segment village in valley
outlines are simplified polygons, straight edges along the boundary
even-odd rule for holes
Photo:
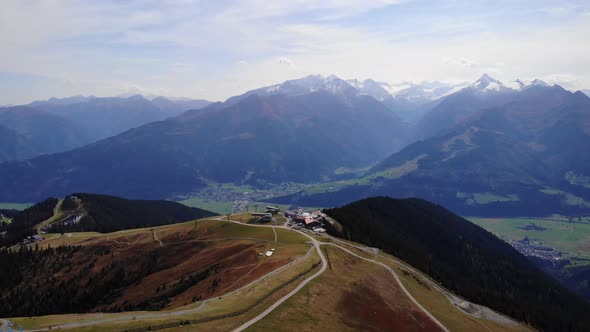
[[[546,245],[532,241],[526,235],[522,240],[510,241],[510,244],[517,250],[524,255],[530,257],[535,257],[539,259],[547,261],[553,264],[557,264],[561,262],[563,264],[570,262],[566,257],[562,255],[562,252],[547,245]]]

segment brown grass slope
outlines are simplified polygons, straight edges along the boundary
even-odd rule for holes
[[[192,222],[153,229],[126,231],[101,235],[68,234],[53,237],[41,243],[42,250],[36,251],[32,248],[11,255],[1,254],[2,263],[10,263],[5,260],[14,259],[14,272],[1,282],[0,312],[12,316],[30,316],[61,313],[94,312],[102,311],[113,312],[136,310],[158,310],[175,308],[230,292],[297,258],[292,251],[279,249],[273,257],[259,256],[260,252],[267,250],[273,237],[272,229],[263,229],[257,234],[249,230],[242,233],[242,226],[202,220],[198,222]],[[29,301],[32,297],[38,301]]]

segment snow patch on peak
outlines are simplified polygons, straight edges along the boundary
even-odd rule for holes
[[[528,80],[524,80],[518,79],[517,80],[506,83],[505,86],[512,89],[517,90],[521,90],[534,86],[545,87],[549,87],[549,84],[539,79]]]
[[[393,95],[397,95],[399,93],[404,90],[409,89],[415,86],[415,84],[407,82],[400,82],[402,83],[394,84],[387,84],[387,87],[384,87],[389,93]]]
[[[360,90],[362,90],[364,87],[364,82],[362,82],[356,79],[351,79],[346,81],[352,86]]]
[[[501,86],[502,84],[501,82],[493,78],[487,74],[483,74],[477,81],[473,83],[473,87],[474,86],[481,89],[486,89],[490,84],[494,84],[492,89],[495,89],[496,86]]]
[[[266,88],[266,92],[271,93],[272,93],[278,90],[281,86],[281,84],[276,84],[278,85],[273,85]]]
[[[483,90],[486,91],[500,91],[502,84],[497,82],[491,82],[487,84]]]
[[[531,84],[532,85],[534,86],[549,87],[549,86],[550,85],[545,82],[539,79],[534,79]]]
[[[522,88],[527,85],[519,79],[518,79],[514,81],[509,81],[503,84],[506,86],[506,87],[511,89],[518,90],[522,89]]]

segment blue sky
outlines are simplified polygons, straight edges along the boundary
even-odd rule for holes
[[[590,88],[590,8],[588,1],[486,1],[336,0],[314,1],[307,0],[273,1],[254,0],[218,1],[165,0],[155,1],[57,1],[7,0],[0,3],[0,104],[15,104],[53,96],[62,97],[77,94],[105,96],[131,92],[221,100],[249,89],[311,74],[335,74],[344,78],[372,78],[389,82],[434,80],[447,81],[472,81],[485,72],[501,80],[540,78],[573,89]]]

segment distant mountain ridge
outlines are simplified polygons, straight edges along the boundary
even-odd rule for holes
[[[403,121],[387,101],[395,100],[382,83],[370,80],[351,82],[332,76],[316,75],[250,91],[221,103],[216,103],[160,121],[152,122],[78,149],[19,162],[0,164],[0,173],[8,175],[0,178],[0,200],[27,202],[51,195],[64,195],[70,192],[85,191],[139,198],[168,198],[197,191],[211,183],[247,184],[260,187],[285,182],[310,183],[350,177],[335,175],[337,169],[357,169],[375,165],[363,177],[339,183],[327,192],[315,190],[312,196],[305,192],[279,200],[290,203],[331,206],[370,195],[421,196],[446,205],[461,213],[492,213],[502,206],[507,214],[534,209],[537,214],[560,211],[584,211],[590,204],[587,179],[588,152],[581,149],[588,136],[588,98],[580,92],[572,93],[558,86],[548,86],[539,80],[504,84],[486,75],[458,91],[422,105],[431,110],[414,127]],[[51,113],[84,114],[84,110],[77,110],[78,105],[109,105],[130,104],[140,114],[153,112],[159,116],[174,108],[174,102],[164,98],[146,99],[140,95],[126,98],[92,98],[80,104],[75,98]],[[446,89],[443,83],[425,83],[421,89]],[[423,140],[412,143],[411,128],[424,135]]]
[[[326,91],[332,94],[342,97],[352,97],[359,95],[359,91],[354,87],[344,80],[332,75],[325,77],[321,75],[312,75],[299,79],[288,80],[282,83],[248,91],[242,94],[228,98],[225,103],[232,104],[238,101],[253,95],[265,96],[280,95],[284,95],[290,97],[294,97],[308,94],[320,91]]]
[[[465,82],[453,84],[435,81],[416,83],[404,82],[395,84],[368,79],[364,80],[351,79],[345,80],[333,75],[326,76],[318,75],[312,75],[297,79],[290,80],[277,84],[248,91],[243,94],[229,98],[226,102],[231,103],[254,94],[265,96],[280,94],[295,96],[306,94],[321,90],[344,96],[365,95],[373,97],[387,106],[406,122],[417,123],[427,112],[436,107],[438,103],[446,97],[461,91],[465,94],[469,92],[478,96],[493,94],[500,94],[520,91],[535,86],[549,86],[544,82],[538,79],[530,80],[519,80],[503,83],[484,73],[478,80],[470,84]]]
[[[39,157],[25,162],[0,164],[0,173],[11,175],[0,179],[0,199],[8,200],[29,201],[50,195],[64,195],[70,192],[83,191],[117,195],[133,198],[165,198],[200,190],[208,181],[242,183],[258,186],[269,183],[320,181],[341,167],[361,167],[378,161],[406,144],[406,128],[399,118],[384,105],[370,96],[319,90],[308,94],[289,96],[282,94],[264,96],[255,94],[223,103],[213,104],[203,109],[186,112],[177,117],[151,123],[81,148],[59,154]],[[347,85],[343,80],[335,84]]]
[[[4,159],[6,160],[31,158],[38,155],[59,152],[71,149],[91,141],[90,136],[83,130],[79,128],[72,122],[59,116],[40,110],[26,106],[11,106],[13,107],[0,108],[0,124],[18,134],[21,142],[26,142],[26,147],[19,147],[18,143],[15,143],[17,148],[10,158]]]
[[[421,120],[417,123],[415,129],[417,138],[426,138],[438,134],[467,119],[480,111],[496,107],[507,104],[513,101],[518,101],[522,94],[531,89],[542,88],[549,88],[549,85],[540,80],[534,80],[527,83],[519,80],[505,84],[497,80],[486,74],[484,74],[475,82],[448,96],[442,100],[435,106],[425,113]],[[560,86],[554,87],[563,90]]]
[[[435,135],[413,143],[387,158],[371,169],[362,178],[322,185],[335,189],[322,192],[312,189],[296,194],[271,200],[278,203],[308,206],[332,206],[375,195],[384,195],[396,197],[421,197],[446,206],[463,215],[513,216],[532,215],[542,216],[557,213],[576,215],[590,212],[590,151],[585,147],[590,140],[590,99],[580,92],[572,93],[558,86],[551,87],[538,85],[516,92],[507,92],[494,99],[489,100],[490,107],[482,110],[467,110],[464,119]],[[465,94],[473,96],[468,89],[447,97],[440,105],[451,104],[463,98]]]
[[[188,99],[170,100],[160,96],[150,100],[138,95],[125,98],[113,97],[106,98],[75,96],[61,99],[53,98],[46,101],[36,101],[26,105],[0,108],[0,124],[17,133],[20,137],[18,141],[9,145],[6,137],[6,147],[0,147],[0,161],[19,160],[26,159],[40,155],[66,151],[118,134],[127,130],[150,122],[162,120],[166,118],[176,116],[185,111],[205,107],[210,101]],[[26,147],[18,142],[26,142]]]
[[[66,104],[53,102],[45,103],[36,103],[36,108],[58,115],[87,130],[94,141],[115,135],[150,122],[159,121],[178,115],[185,111],[206,106],[208,102],[201,100],[194,100],[176,102],[162,97],[158,97],[150,100],[140,95],[134,95],[126,98],[116,97],[105,97],[101,98],[93,97],[86,98],[80,101],[68,100]]]
[[[437,100],[465,86],[465,84],[449,84],[437,82],[409,83],[391,84],[368,79],[361,81],[354,79],[345,80],[333,75],[326,76],[318,75],[311,75],[298,79],[289,80],[282,83],[251,90],[243,94],[229,98],[226,102],[231,103],[254,94],[265,96],[280,94],[295,96],[306,94],[322,90],[339,95],[345,99],[355,96],[366,95],[372,97],[381,102],[389,108],[398,116],[407,122],[413,123],[419,119],[425,111],[436,105]]]
[[[4,161],[18,159],[22,159],[28,156],[34,155],[39,152],[33,150],[29,143],[27,138],[10,129],[0,125],[0,163]]]

